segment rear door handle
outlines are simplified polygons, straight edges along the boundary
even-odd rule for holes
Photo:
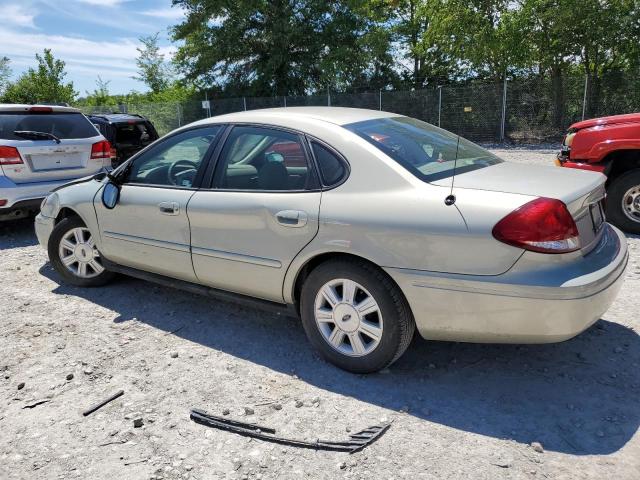
[[[289,227],[302,227],[306,225],[308,220],[308,216],[306,212],[302,211],[294,210],[284,210],[279,212],[275,215],[277,222],[281,225]]]
[[[180,210],[179,204],[176,202],[162,202],[158,204],[158,206],[160,213],[167,215],[178,215]]]

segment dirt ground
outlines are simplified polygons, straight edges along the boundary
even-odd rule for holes
[[[0,225],[0,479],[261,479],[371,479],[415,478],[436,479],[636,479],[640,478],[640,336],[640,237],[628,236],[631,254],[626,280],[617,301],[596,325],[573,340],[554,345],[532,346],[479,345],[416,340],[403,358],[383,373],[361,377],[346,373],[320,360],[310,349],[300,324],[295,320],[208,299],[124,277],[101,289],[80,289],[61,284],[36,240],[30,220]],[[393,422],[387,433],[371,446],[356,454],[311,451],[271,444],[204,427],[189,420],[191,406],[277,428],[278,433],[304,439],[340,439],[362,428],[389,420]],[[515,161],[550,163],[556,148],[546,150],[506,149],[498,153]],[[125,395],[86,418],[81,415],[83,409],[122,389]],[[539,454],[530,443],[540,441],[545,451]],[[144,425],[133,427],[139,417]]]

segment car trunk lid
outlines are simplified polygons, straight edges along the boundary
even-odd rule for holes
[[[30,141],[2,141],[2,145],[17,148],[23,163],[2,165],[2,170],[5,176],[16,184],[35,182],[42,182],[71,179],[92,174],[99,170],[103,165],[103,158],[91,158],[92,144],[101,141],[99,136],[91,139],[71,140],[63,140],[58,144],[52,140]]]
[[[453,184],[453,194],[458,189],[468,189],[493,191],[524,195],[531,197],[544,197],[558,199],[565,203],[578,228],[583,251],[590,250],[600,235],[604,217],[602,202],[604,198],[606,177],[599,173],[574,169],[560,169],[556,167],[505,162],[485,168],[456,175]],[[451,185],[451,179],[444,179],[433,183],[438,185],[447,186]]]
[[[0,145],[11,158],[0,160],[2,172],[8,179],[17,184],[65,180],[90,175],[97,172],[104,165],[103,158],[92,154],[92,146],[104,140],[88,119],[78,111],[69,108],[16,106],[0,109]],[[16,149],[19,155],[15,155]]]

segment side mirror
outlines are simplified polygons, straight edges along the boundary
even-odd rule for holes
[[[119,199],[120,193],[120,187],[112,182],[107,182],[103,189],[102,196],[102,202],[106,209],[113,209],[116,205]]]

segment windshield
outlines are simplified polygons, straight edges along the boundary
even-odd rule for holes
[[[429,182],[453,176],[454,170],[456,174],[467,172],[503,162],[502,160],[479,146],[452,133],[416,119],[401,116],[371,120],[345,125],[347,129],[357,134],[381,150],[423,181]]]
[[[0,139],[5,140],[25,140],[23,136],[15,135],[13,131],[30,131],[41,132],[51,134],[60,139],[77,139],[94,137],[99,135],[96,129],[90,121],[83,115],[79,113],[40,113],[4,112],[0,114]]]

